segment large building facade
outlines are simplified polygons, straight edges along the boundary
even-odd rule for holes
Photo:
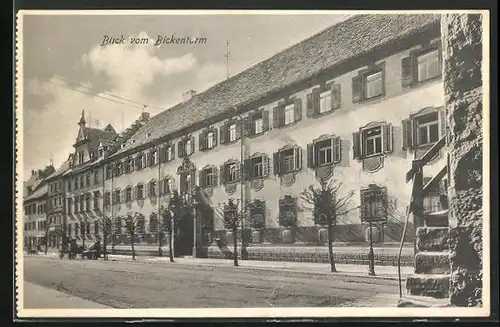
[[[300,193],[321,179],[334,178],[343,183],[339,195],[355,192],[350,205],[355,209],[336,223],[334,242],[340,244],[366,245],[367,225],[362,222],[375,214],[373,210],[380,202],[391,203],[392,211],[373,226],[376,243],[385,244],[400,242],[411,188],[404,179],[413,159],[419,157],[444,135],[445,125],[442,106],[444,99],[441,71],[440,17],[436,15],[357,15],[339,23],[199,94],[189,90],[183,102],[147,120],[123,137],[112,131],[98,141],[77,140],[72,167],[65,173],[67,234],[77,236],[75,228],[93,233],[91,225],[98,225],[103,215],[112,218],[139,213],[145,218],[137,243],[158,244],[159,213],[168,205],[172,191],[177,190],[191,201],[200,200],[192,195],[195,188],[202,190],[205,203],[194,203],[193,217],[177,227],[175,245],[178,255],[191,254],[222,258],[227,245],[232,242],[231,232],[226,229],[219,209],[231,198],[244,202],[250,209],[244,223],[243,238],[249,258],[285,260],[298,249],[314,260],[314,255],[327,244],[325,229],[315,223],[312,212],[305,209]],[[130,242],[122,226],[115,224],[112,229],[114,247]],[[428,174],[438,172],[446,162],[444,150],[429,164]],[[437,211],[441,205],[437,196],[426,198],[426,210]],[[366,196],[366,190],[376,184],[381,195],[375,198]],[[97,151],[94,159],[86,147],[93,142]],[[405,241],[412,242],[415,233],[408,233]],[[85,130],[85,122],[80,122],[80,131]]]

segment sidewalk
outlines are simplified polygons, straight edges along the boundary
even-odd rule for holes
[[[159,263],[181,265],[218,267],[228,267],[238,269],[243,267],[249,269],[310,274],[350,276],[355,277],[365,277],[375,279],[398,280],[398,271],[397,267],[391,266],[375,266],[375,270],[376,276],[368,276],[368,265],[341,264],[336,264],[337,273],[331,274],[329,263],[306,263],[298,262],[276,261],[238,260],[239,267],[233,267],[233,260],[201,258],[191,258],[187,257],[181,258],[175,258],[175,263],[170,263],[168,256],[157,257],[147,256],[137,256],[134,262],[130,255],[118,255],[108,255],[109,261],[123,261],[139,263]],[[401,276],[403,281],[409,275],[413,274],[414,267],[401,266]],[[58,253],[49,251],[47,256],[52,257],[58,257]]]
[[[24,281],[23,308],[26,309],[64,309],[68,308],[75,309],[75,308],[86,309],[110,308],[110,307],[74,296],[49,288],[35,284]]]

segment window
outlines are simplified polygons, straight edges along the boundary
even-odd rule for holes
[[[90,222],[86,222],[86,234],[89,235],[90,235],[90,224],[91,226]]]
[[[329,91],[328,91],[320,94],[320,100],[319,113],[323,113],[328,111],[332,109],[331,107],[332,99],[332,93]]]
[[[172,181],[170,178],[165,178],[163,181],[163,193],[161,194],[170,194],[170,193],[172,189],[171,185]]]
[[[364,131],[363,134],[364,145],[366,149],[366,156],[381,154],[382,152],[382,134],[381,127],[374,127],[376,128],[369,129]]]
[[[403,139],[403,150],[412,149],[422,147],[430,146],[437,142],[444,135],[446,127],[446,120],[444,116],[444,110],[431,107],[423,109],[419,112],[402,121]]]
[[[79,212],[79,204],[78,199],[76,196],[74,199],[74,211],[75,213]]]
[[[140,184],[138,185],[137,186],[137,199],[140,200],[144,199],[144,185]]]
[[[384,187],[380,187],[376,185],[368,185],[370,186],[366,189],[361,190],[361,220],[364,222],[378,222],[383,221],[387,219],[387,189]]]
[[[185,152],[186,154],[190,154],[191,148],[192,147],[191,140],[189,139],[185,141]]]
[[[393,146],[393,134],[392,125],[387,123],[371,123],[368,125],[360,129],[359,132],[353,133],[353,146],[354,158],[363,159],[367,157],[379,155],[386,153],[392,152]]]
[[[295,121],[294,110],[294,106],[293,104],[285,107],[284,112],[284,125],[288,125],[294,122]]]
[[[158,150],[153,150],[151,154],[152,158],[152,165],[157,165],[159,161],[158,160]]]
[[[280,226],[287,227],[295,226],[297,219],[297,199],[287,195],[284,198],[279,200],[279,222]]]
[[[212,167],[208,167],[201,170],[200,173],[199,179],[199,183],[201,187],[212,187],[216,185],[217,181],[216,168]]]
[[[93,209],[96,210],[94,211],[99,210],[99,191],[98,193],[97,191],[93,193]]]
[[[433,144],[439,140],[439,130],[438,117],[438,113],[427,114],[427,115],[416,118],[416,125],[417,139],[418,145],[422,145]]]
[[[157,182],[155,181],[151,181],[149,184],[149,197],[156,197],[157,195],[157,191],[156,193],[157,187]]]
[[[90,211],[91,209],[91,194],[89,193],[85,195],[85,200],[86,204],[85,205],[86,211]]]
[[[229,142],[235,141],[237,138],[237,125],[235,124],[231,124],[229,127]]]
[[[132,189],[131,187],[127,187],[125,190],[125,201],[127,202],[131,202],[132,200]]]
[[[258,113],[260,114],[254,116],[253,119],[254,134],[259,134],[263,132],[264,132],[263,127],[264,119],[263,121],[262,113]]]
[[[166,148],[166,160],[169,161],[173,160],[174,159],[173,146],[172,147],[171,145]]]
[[[81,150],[78,154],[78,162],[79,164],[83,164],[84,160],[84,152],[82,151]]]
[[[188,156],[194,153],[194,137],[185,137],[185,138],[179,141],[178,144],[178,157],[181,158]]]
[[[71,191],[72,187],[71,181],[69,179],[67,182],[68,191]]]
[[[114,176],[121,176],[123,173],[123,165],[121,161],[120,161],[113,163],[114,171]]]
[[[69,237],[73,236],[72,235],[72,224],[68,224],[67,227],[67,232]]]
[[[366,93],[365,95],[366,99],[372,98],[383,94],[383,79],[382,72],[380,71],[366,76],[365,80],[366,86]]]
[[[231,183],[238,182],[240,179],[240,164],[237,162],[228,162],[220,167],[221,179],[221,183]]]
[[[328,137],[322,137],[316,140],[311,144],[309,144],[307,149],[308,155],[308,168],[314,168],[322,166],[329,165],[340,162],[341,160],[341,156],[342,142],[340,137],[334,136]]]
[[[58,198],[58,205],[61,206],[62,204],[62,198],[60,195]]]
[[[121,202],[121,190],[115,190],[114,199],[114,204],[120,204]]]
[[[78,182],[77,176],[76,178],[75,176],[73,180],[74,182],[74,189],[77,190],[79,185]]]
[[[80,175],[80,188],[84,188],[85,187],[84,180],[84,176],[82,175]]]
[[[417,56],[418,74],[418,81],[420,82],[428,80],[436,77],[440,75],[439,55],[438,50],[434,50],[427,53]]]
[[[385,66],[383,63],[365,70],[360,71],[352,80],[352,95],[354,103],[365,100],[384,95],[385,91]]]
[[[82,195],[79,197],[80,205],[80,212],[82,212],[86,210],[85,205],[85,197],[86,196]]]
[[[85,177],[86,179],[85,183],[86,183],[87,186],[90,186],[91,184],[91,173],[89,172],[87,172]]]
[[[99,235],[99,221],[95,220],[97,221],[94,221],[94,234],[95,236]]]
[[[208,132],[206,136],[207,148],[210,149],[214,147],[214,133],[212,132]]]
[[[439,41],[435,41],[430,44],[426,45],[421,49],[412,51],[408,57],[403,58],[401,64],[402,86],[405,87],[415,85],[421,82],[424,82],[435,78],[441,76],[441,46]]]
[[[139,170],[143,168],[144,167],[143,162],[143,154],[138,154],[135,158],[135,170]]]
[[[248,178],[252,179],[253,178],[260,178],[267,177],[268,173],[268,159],[267,155],[258,154],[244,161],[245,173],[248,174]]]
[[[158,231],[159,223],[157,218],[157,214],[153,212],[154,213],[151,213],[149,221],[149,232],[153,234],[156,234]]]

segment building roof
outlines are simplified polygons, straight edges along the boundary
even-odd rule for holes
[[[62,176],[70,167],[70,163],[69,159],[62,163],[61,165],[57,170],[46,178],[46,180],[50,180],[59,176]]]
[[[30,195],[24,198],[25,203],[27,201],[35,200],[44,196],[47,195],[48,191],[47,185],[46,184],[40,187]]]
[[[98,147],[100,142],[102,141],[104,145],[104,143],[109,144],[113,144],[114,139],[119,135],[116,133],[99,129],[95,128],[85,127],[86,138],[87,137],[89,141],[89,150],[94,150]]]
[[[412,35],[431,25],[439,23],[440,15],[422,14],[409,15],[404,14],[356,15],[338,23],[323,31],[259,63],[195,96],[186,102],[180,103],[165,111],[153,117],[131,137],[131,140],[111,157],[179,131],[210,118],[215,117],[230,111],[235,107],[247,105],[263,97],[293,84],[312,77],[335,65],[353,57],[366,54],[389,42]]]

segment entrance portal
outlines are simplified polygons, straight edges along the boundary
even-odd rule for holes
[[[192,250],[194,243],[194,239],[193,234],[194,232],[193,217],[191,212],[186,212],[179,220],[175,229],[174,242],[174,256],[177,257],[184,256],[188,256],[192,254]]]

